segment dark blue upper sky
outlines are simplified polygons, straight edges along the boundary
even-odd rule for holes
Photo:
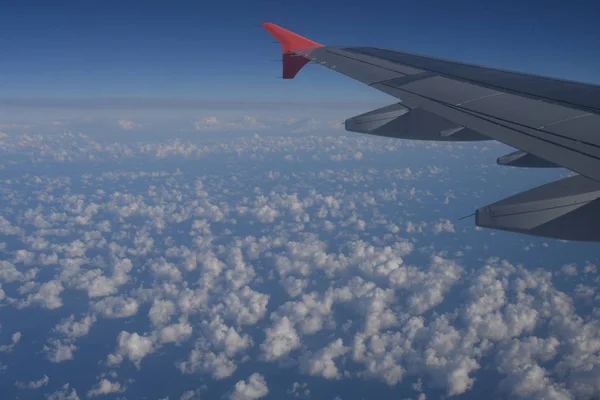
[[[241,100],[289,99],[300,100],[376,99],[382,95],[344,77],[316,66],[308,66],[295,82],[281,82],[275,78],[280,75],[279,48],[258,24],[265,21],[271,21],[325,44],[374,45],[529,72],[592,82],[600,83],[599,55],[597,44],[600,40],[599,16],[600,8],[591,1],[498,1],[368,0],[327,1],[319,0],[143,1],[86,0],[49,2],[6,0],[0,14],[0,98],[47,98],[148,97]]]

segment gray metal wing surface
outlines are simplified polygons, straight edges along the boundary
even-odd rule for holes
[[[567,178],[567,183],[560,181],[526,192],[527,196],[516,196],[477,210],[476,223],[480,226],[569,240],[600,241],[600,224],[591,224],[586,218],[600,215],[600,100],[600,86],[492,68],[374,47],[357,47],[323,46],[271,24],[269,31],[282,43],[286,55],[314,62],[355,79],[396,98],[402,102],[347,119],[346,130],[383,136],[414,139],[455,141],[496,140],[520,150],[498,159],[498,164],[525,167],[563,167],[582,175],[576,179]],[[561,203],[560,207],[538,207],[537,201],[547,204]],[[507,207],[512,214],[520,216],[506,223]],[[577,204],[575,208],[562,207],[570,202]],[[286,78],[293,77],[303,64],[296,70]],[[581,226],[585,223],[599,227]]]

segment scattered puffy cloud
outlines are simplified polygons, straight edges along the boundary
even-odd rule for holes
[[[18,388],[33,389],[37,389],[44,386],[48,385],[50,381],[49,377],[45,374],[42,378],[36,381],[24,382],[18,382],[20,381],[15,382],[15,386],[20,387]]]
[[[266,361],[273,361],[289,355],[290,352],[300,347],[301,342],[300,337],[294,328],[292,323],[289,318],[284,316],[271,327],[266,330],[266,336],[265,340],[261,345],[263,356]]]
[[[301,363],[301,367],[307,374],[315,376],[320,376],[327,379],[339,379],[341,375],[334,360],[344,355],[350,351],[349,347],[344,346],[342,339],[337,339],[324,348],[318,351],[314,354],[306,353]]]
[[[286,393],[287,394],[297,398],[309,398],[310,396],[310,389],[308,389],[308,383],[293,382],[291,389],[287,390]]]
[[[269,391],[267,384],[263,376],[257,373],[253,373],[247,380],[248,381],[241,380],[237,382],[232,393],[229,398],[232,400],[250,400],[262,398],[268,395]]]
[[[14,347],[19,343],[22,337],[22,333],[20,332],[16,332],[12,334],[11,339],[11,343],[7,345],[1,345],[0,348],[0,352],[9,352],[13,351]]]
[[[174,324],[163,327],[158,333],[158,342],[162,344],[169,343],[176,343],[178,344],[189,339],[192,334],[193,330],[192,326],[188,323],[183,322]]]
[[[43,348],[48,360],[54,363],[59,363],[65,361],[72,360],[74,357],[74,353],[77,349],[77,346],[72,343],[71,341],[67,341],[55,339],[49,339],[47,343]]]
[[[126,358],[133,362],[138,369],[140,368],[140,364],[143,358],[155,351],[154,343],[152,338],[138,335],[140,334],[123,331],[119,333],[117,340],[117,347],[116,351],[108,356],[108,365],[118,365]]]
[[[158,326],[164,325],[168,322],[172,315],[174,315],[176,311],[176,306],[174,302],[170,300],[162,300],[154,299],[153,304],[148,313],[148,315],[153,325]]]
[[[142,125],[136,123],[130,120],[123,119],[119,119],[118,122],[119,127],[124,130],[131,130],[142,127]]]
[[[198,389],[194,390],[189,390],[185,392],[180,396],[179,400],[199,400],[200,398],[200,390]]]
[[[104,377],[92,388],[88,391],[87,396],[90,397],[104,396],[104,395],[116,393],[123,393],[126,389],[118,382],[112,382]]]
[[[48,395],[47,396],[47,400],[80,400],[76,390],[70,388],[70,384],[66,383],[68,384],[63,385],[60,389]]]
[[[245,116],[236,120],[225,120],[214,116],[210,116],[194,121],[194,128],[198,131],[220,131],[227,130],[231,131],[246,130],[265,130],[268,126],[263,122],[259,121],[257,118],[250,116]]]
[[[236,363],[223,352],[217,353],[211,351],[207,349],[205,344],[201,341],[197,343],[195,348],[190,352],[187,360],[179,363],[178,366],[181,372],[185,374],[192,374],[197,372],[201,372],[209,374],[215,379],[223,379],[231,376],[236,371],[237,367]]]
[[[70,316],[62,320],[61,323],[54,327],[54,331],[68,338],[78,338],[84,336],[88,334],[92,325],[93,325],[96,320],[95,315],[86,315],[82,318],[80,320],[76,320],[74,315],[72,313]]]
[[[560,272],[567,277],[576,276],[577,274],[578,273],[576,264],[572,263],[571,264],[567,264],[562,266]]]
[[[205,326],[206,336],[211,343],[213,348],[224,352],[229,357],[233,357],[236,353],[241,352],[248,348],[251,344],[251,338],[247,335],[240,335],[235,328],[225,325],[218,317]]]
[[[26,299],[21,302],[21,307],[26,307],[30,305],[35,304],[50,310],[62,307],[63,303],[60,294],[63,292],[64,288],[61,282],[56,280],[43,283],[39,288],[36,293],[28,295]]]
[[[443,232],[454,233],[455,231],[454,225],[453,225],[451,221],[450,221],[446,219],[438,222],[434,224],[433,229],[434,234],[439,234]]]
[[[111,297],[107,297],[95,303],[93,307],[94,311],[107,318],[125,318],[133,316],[138,313],[138,303],[134,298]]]
[[[252,290],[249,286],[245,286],[235,292],[230,292],[224,296],[222,303],[218,304],[213,310],[216,312],[223,310],[225,317],[234,321],[238,325],[254,325],[265,316],[269,299],[269,295]]]
[[[201,132],[237,132],[241,131],[264,132],[276,132],[283,129],[295,134],[302,134],[326,131],[330,132],[334,132],[340,129],[341,123],[336,120],[331,120],[308,118],[288,118],[256,117],[248,115],[236,118],[218,116],[207,116],[193,121],[194,130]]]

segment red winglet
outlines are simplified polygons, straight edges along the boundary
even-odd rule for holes
[[[263,23],[262,26],[278,40],[282,46],[283,58],[283,79],[293,79],[300,69],[310,61],[303,57],[290,54],[289,53],[299,49],[323,47],[323,45],[303,37],[281,27],[272,23]]]
[[[297,49],[315,47],[324,47],[320,44],[303,37],[292,32],[272,23],[263,23],[262,26],[278,40],[281,44],[283,53],[291,52]]]

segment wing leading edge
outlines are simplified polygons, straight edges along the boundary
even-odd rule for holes
[[[346,121],[346,130],[382,136],[428,140],[463,141],[493,139],[521,150],[498,159],[498,164],[525,167],[563,167],[582,175],[542,186],[479,209],[476,214],[476,225],[485,227],[569,240],[600,241],[600,225],[588,223],[600,214],[600,90],[600,86],[508,71],[390,50],[368,47],[340,47],[324,46],[279,27],[274,34],[273,24],[263,24],[281,42],[284,56],[284,77],[286,73],[286,60],[302,59],[303,65],[286,76],[292,79],[305,63],[313,61],[366,84],[398,99],[403,102],[357,116]],[[570,201],[577,206],[566,206]]]

